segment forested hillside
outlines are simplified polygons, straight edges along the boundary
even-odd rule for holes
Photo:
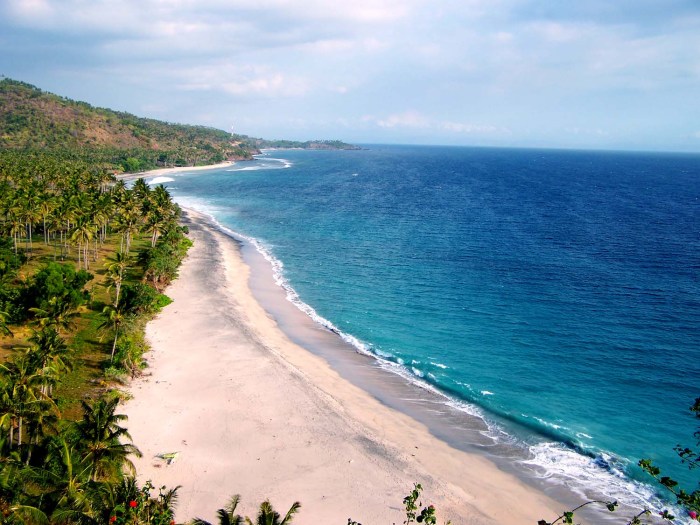
[[[6,78],[0,80],[0,149],[60,151],[63,157],[68,156],[119,171],[131,172],[161,167],[190,166],[211,164],[227,160],[251,159],[258,150],[247,137],[235,135],[213,128],[169,123],[96,107],[49,93],[29,84]]]

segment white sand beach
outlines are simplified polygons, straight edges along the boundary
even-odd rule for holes
[[[132,398],[121,409],[129,417],[127,425],[144,458],[135,461],[140,481],[152,480],[155,486],[181,486],[176,514],[178,523],[197,516],[215,522],[215,513],[237,492],[242,498],[238,511],[253,516],[258,504],[267,497],[282,514],[297,500],[303,504],[295,524],[345,524],[349,516],[365,525],[386,525],[403,522],[402,499],[417,481],[425,488],[423,502],[438,507],[438,524],[450,519],[453,524],[535,524],[539,519],[556,517],[561,506],[480,456],[461,452],[432,436],[424,426],[398,411],[392,410],[338,375],[323,359],[292,343],[255,299],[249,285],[250,268],[243,262],[238,243],[212,227],[202,216],[188,210],[186,221],[195,244],[180,270],[180,276],[166,292],[174,300],[146,329],[152,347],[145,376],[131,383]],[[172,464],[157,458],[158,454],[178,452]]]
[[[226,168],[234,165],[235,161],[226,161],[217,164],[200,166],[163,168],[135,173],[129,173],[117,175],[117,180],[132,180],[140,178],[148,178],[183,172],[187,172]]]

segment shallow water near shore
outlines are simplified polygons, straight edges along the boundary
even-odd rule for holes
[[[166,184],[179,202],[214,216],[220,224],[249,238],[247,258],[254,268],[269,263],[254,259],[264,252],[285,292],[316,322],[317,332],[304,332],[295,318],[302,310],[276,311],[264,282],[252,287],[291,338],[318,353],[377,398],[427,424],[436,435],[457,447],[492,455],[503,468],[512,469],[548,490],[599,493],[644,504],[652,495],[633,465],[639,457],[654,457],[677,477],[688,477],[673,458],[673,445],[689,442],[694,425],[686,410],[696,395],[700,345],[700,294],[697,278],[700,177],[698,156],[437,148],[375,147],[359,152],[273,151],[255,161],[220,170],[175,175]]]

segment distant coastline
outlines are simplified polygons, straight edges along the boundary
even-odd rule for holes
[[[132,180],[166,175],[169,174],[183,172],[200,171],[230,167],[234,165],[235,161],[226,161],[220,163],[201,166],[162,168],[135,173],[125,173],[116,175],[117,180]]]

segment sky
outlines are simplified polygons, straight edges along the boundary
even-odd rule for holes
[[[577,2],[522,0],[143,0],[0,0],[0,74],[93,105],[172,122],[204,125],[266,139],[337,139],[355,143],[431,144],[508,147],[536,147],[700,152],[700,0],[586,0]]]

